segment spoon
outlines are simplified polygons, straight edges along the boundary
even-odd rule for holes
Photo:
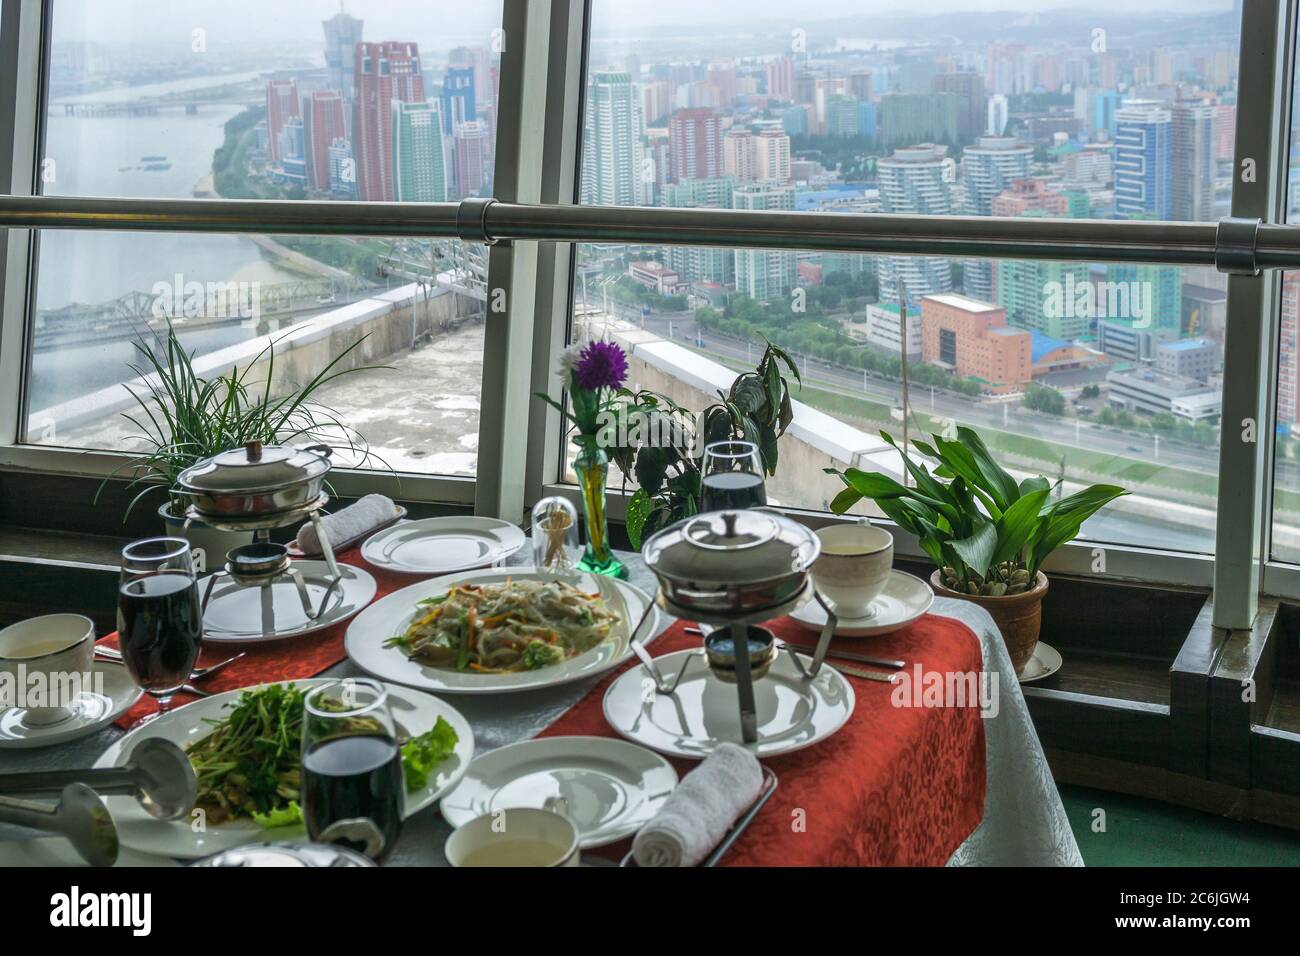
[[[58,834],[67,838],[80,856],[91,866],[112,866],[117,860],[119,848],[118,835],[111,816],[92,789],[80,783],[71,783],[62,790],[58,804],[52,809],[36,802],[0,796],[0,822]]]
[[[0,774],[0,794],[53,795],[74,784],[86,785],[101,795],[132,795],[153,818],[173,820],[183,817],[193,808],[197,795],[196,777],[188,757],[180,747],[162,738],[146,738],[135,746],[127,763],[121,767]]]

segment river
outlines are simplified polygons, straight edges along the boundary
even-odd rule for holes
[[[66,117],[57,105],[47,117],[46,194],[176,198],[189,198],[196,183],[211,172],[212,153],[223,143],[225,122],[241,110],[237,105],[210,105],[189,116],[181,109],[169,109],[150,116]],[[268,284],[298,278],[267,260],[252,241],[242,236],[52,231],[41,233],[37,275],[37,309],[54,309],[73,303],[104,303],[134,291],[149,292],[157,282],[171,283],[178,272],[187,281],[258,281]],[[34,353],[30,410],[35,411],[128,379],[127,363],[135,360],[133,345],[122,341],[92,342]],[[120,101],[229,83],[252,75],[218,75],[205,82],[194,78],[69,98],[81,101],[96,99]],[[231,345],[252,335],[252,330],[236,326],[182,333],[186,347],[203,353]],[[169,169],[144,170],[145,156],[164,156]]]

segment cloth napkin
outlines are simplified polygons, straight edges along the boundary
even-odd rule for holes
[[[322,516],[320,520],[332,547],[336,547],[342,542],[352,541],[364,535],[370,530],[393,520],[397,513],[396,505],[390,498],[379,494],[367,494],[352,505],[331,514]],[[309,521],[301,526],[297,534],[296,543],[303,553],[309,555],[320,554],[322,550],[314,525]]]
[[[733,824],[758,796],[762,786],[762,771],[756,756],[735,743],[725,742],[680,782],[659,811],[637,834],[632,847],[638,866],[696,866],[718,845]]]

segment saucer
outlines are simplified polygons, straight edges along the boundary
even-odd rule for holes
[[[867,618],[839,618],[834,632],[837,637],[866,637],[886,634],[900,629],[923,615],[929,610],[934,598],[933,591],[925,581],[905,572],[892,569],[882,592],[871,602],[875,613]],[[791,613],[789,617],[812,632],[820,632],[828,617],[819,602],[813,599]]]
[[[144,692],[133,683],[125,668],[118,664],[96,661],[92,665],[92,673],[97,681],[102,678],[102,694],[91,688],[84,689],[71,706],[73,713],[68,717],[52,725],[30,726],[23,721],[25,711],[20,708],[10,708],[0,712],[0,749],[32,748],[56,745],[91,734],[109,724],[132,706]]]
[[[1033,655],[1018,678],[1019,683],[1029,683],[1045,679],[1060,670],[1063,665],[1062,655],[1053,647],[1040,640],[1037,644]]]

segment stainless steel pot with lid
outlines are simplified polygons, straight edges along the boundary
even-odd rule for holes
[[[274,515],[310,506],[322,497],[325,477],[331,467],[329,456],[332,450],[328,445],[319,444],[297,448],[289,446],[264,446],[258,441],[251,441],[243,447],[223,452],[195,464],[179,474],[176,493],[190,497],[200,518],[247,519]]]
[[[775,511],[751,510],[706,512],[661,530],[644,543],[643,558],[660,583],[663,600],[671,611],[689,614],[702,621],[725,621],[780,607],[803,594],[806,588],[809,570],[820,553],[820,541],[811,530]]]

